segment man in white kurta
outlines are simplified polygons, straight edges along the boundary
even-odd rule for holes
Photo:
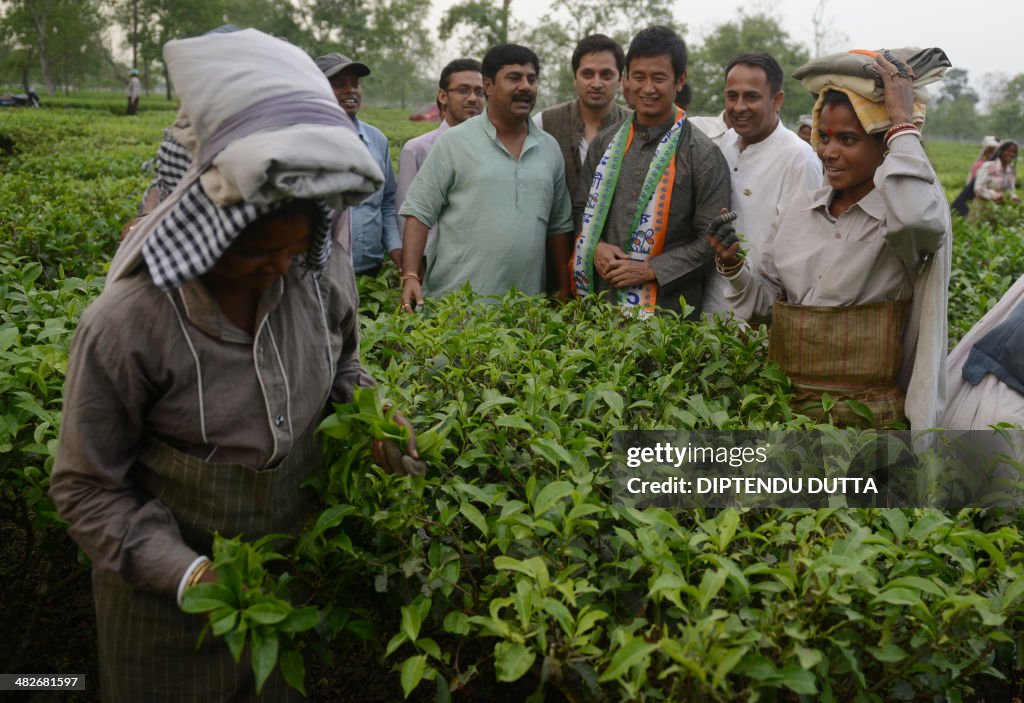
[[[726,111],[733,126],[724,133],[718,144],[728,164],[732,185],[732,209],[739,214],[735,226],[743,239],[748,261],[754,263],[770,228],[787,203],[798,193],[819,188],[824,184],[822,163],[810,146],[782,124],[778,114],[785,96],[781,89],[782,69],[769,54],[742,55],[729,63],[726,80]],[[705,286],[705,312],[725,312],[730,309],[726,300],[727,283],[714,271],[710,271]]]

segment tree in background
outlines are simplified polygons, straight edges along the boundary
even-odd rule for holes
[[[524,34],[523,42],[537,53],[544,67],[539,105],[546,105],[570,99],[575,96],[571,63],[571,55],[578,41],[588,35],[599,32],[611,36],[626,49],[633,35],[641,29],[658,24],[672,27],[683,37],[686,28],[674,17],[671,0],[609,0],[603,3],[592,0],[566,0],[539,18],[536,24]]]
[[[968,83],[968,73],[966,69],[953,68],[948,71],[941,82],[927,113],[927,131],[929,135],[941,136],[956,139],[980,138],[985,132],[985,125],[976,108],[980,98]]]
[[[364,54],[373,38],[368,31],[371,13],[371,3],[360,0],[313,0],[295,5],[300,25],[305,28],[308,37],[310,53],[315,56],[335,51],[340,51],[351,57],[362,59]]]
[[[373,89],[380,97],[385,95],[392,101],[397,101],[404,110],[409,100],[414,100],[424,84],[431,85],[436,79],[430,70],[433,48],[427,33],[423,31],[430,9],[430,0],[377,0],[373,6],[373,33],[376,45],[368,54],[371,60]]]
[[[116,21],[128,30],[126,41],[131,42],[132,13],[138,11],[138,61],[143,85],[148,88],[152,82],[151,68],[157,67],[163,78],[167,99],[172,100],[172,93],[166,65],[163,58],[162,47],[168,40],[199,35],[228,21],[225,17],[225,0],[113,0]]]
[[[47,93],[52,96],[60,85],[68,90],[76,81],[99,68],[107,59],[108,53],[101,35],[103,24],[97,3],[80,0],[8,0],[0,4],[0,34],[8,39],[3,42],[7,48],[7,63],[20,73],[24,90],[28,89],[30,71],[33,63],[38,61],[40,74]]]
[[[0,0],[0,84],[20,83],[24,91],[32,83],[41,83],[51,95],[59,89],[100,86],[122,91],[130,66],[124,52],[136,53],[146,91],[167,83],[161,48],[166,41],[201,34],[224,23],[256,28],[292,42],[313,56],[337,50],[372,65],[369,100],[403,105],[432,99],[436,77],[434,27],[427,27],[431,0]],[[573,97],[570,55],[579,38],[598,30],[626,45],[640,27],[665,23],[684,35],[684,28],[672,14],[672,0],[566,0],[525,24],[511,17],[512,0],[459,0],[444,13],[437,31],[441,40],[455,38],[462,53],[480,58],[489,46],[510,41],[528,45],[538,53],[543,67],[539,106]],[[716,26],[702,43],[690,41],[689,83],[693,92],[692,114],[715,114],[723,108],[724,64],[740,52],[762,50],[775,54],[785,70],[783,120],[790,125],[811,107],[811,97],[787,75],[810,57],[807,49],[784,32],[778,19],[766,13],[741,14],[735,20]],[[966,71],[951,70],[929,114],[929,134],[972,139],[984,133],[1020,135],[1024,121],[1024,77],[1002,78],[985,89],[989,114],[980,113],[978,94],[968,86]],[[817,53],[825,53],[842,38],[832,31],[826,0],[819,0],[812,21]],[[137,44],[132,29],[135,12],[138,18]],[[112,47],[112,37],[122,37],[122,46]]]
[[[431,93],[433,46],[425,29],[430,8],[430,0],[311,0],[296,6],[298,24],[304,28],[308,38],[305,47],[313,57],[336,51],[367,64],[373,72],[366,82],[368,99],[374,102],[398,103],[403,109],[409,101]]]
[[[765,14],[748,15],[741,12],[738,20],[718,25],[701,45],[691,49],[688,81],[693,91],[691,110],[694,114],[717,114],[724,109],[724,97],[725,67],[731,58],[742,53],[764,51],[773,55],[780,62],[785,75],[783,86],[785,99],[780,116],[785,124],[794,126],[801,114],[809,113],[813,105],[812,97],[800,83],[791,77],[792,72],[810,59],[809,51],[802,45],[790,38],[777,19]]]
[[[813,47],[814,57],[821,57],[841,50],[833,47],[842,46],[848,44],[849,40],[847,35],[835,29],[836,24],[834,16],[828,15],[828,0],[819,0],[812,15],[811,20],[813,31]]]
[[[990,107],[989,131],[998,135],[1000,139],[1021,138],[1024,133],[1024,74],[1018,74],[1000,87]]]
[[[272,35],[286,40],[306,50],[310,50],[310,34],[300,24],[301,16],[296,6],[286,0],[220,0],[223,4],[223,15],[226,21],[241,28],[253,27]]]
[[[482,57],[489,47],[516,40],[510,39],[511,9],[511,0],[460,0],[447,9],[442,17],[439,29],[440,40],[446,41],[455,36],[459,36],[459,46],[462,53],[468,56]]]

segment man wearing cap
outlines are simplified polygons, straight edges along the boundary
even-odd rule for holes
[[[357,274],[374,276],[380,271],[386,254],[399,268],[402,242],[396,219],[395,199],[397,184],[391,161],[387,137],[377,128],[358,119],[357,114],[361,106],[362,90],[360,79],[372,73],[367,65],[335,52],[317,58],[316,63],[329,80],[334,94],[340,105],[353,121],[360,138],[370,151],[385,177],[384,185],[360,204],[348,210],[353,267]]]

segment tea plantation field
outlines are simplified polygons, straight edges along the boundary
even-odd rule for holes
[[[611,501],[610,446],[615,429],[806,429],[812,423],[788,410],[788,379],[765,361],[765,329],[742,333],[731,322],[683,322],[670,315],[637,324],[602,306],[572,304],[555,309],[542,300],[510,295],[498,306],[474,306],[471,292],[432,302],[415,320],[397,314],[397,275],[361,282],[364,363],[380,383],[381,393],[406,412],[429,448],[426,477],[391,477],[369,466],[365,433],[393,427],[375,392],[331,417],[324,429],[328,469],[312,481],[322,503],[284,555],[233,538],[218,541],[216,559],[223,586],[194,588],[186,606],[211,614],[213,631],[228,638],[262,678],[276,666],[314,700],[331,701],[834,701],[1012,701],[1024,698],[1024,554],[1019,513],[906,509],[634,510]],[[152,156],[174,112],[152,97],[135,119],[119,116],[120,98],[88,96],[62,100],[57,108],[0,111],[0,600],[5,628],[0,641],[0,672],[85,674],[90,690],[59,700],[96,700],[98,682],[88,569],[46,496],[59,424],[68,346],[80,313],[101,288],[107,263],[150,178],[139,167]],[[952,345],[1024,271],[1020,207],[1012,206],[979,226],[956,220],[949,316]],[[976,148],[933,142],[927,146],[950,199],[962,187]],[[433,127],[408,122],[400,111],[368,108],[363,116],[391,136],[394,158],[404,141]]]

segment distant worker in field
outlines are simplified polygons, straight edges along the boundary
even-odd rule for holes
[[[727,165],[718,148],[699,130],[692,127],[674,101],[686,82],[687,53],[684,41],[670,28],[655,25],[634,36],[627,53],[624,85],[636,110],[630,120],[602,131],[591,145],[583,172],[582,188],[574,196],[574,213],[579,229],[572,264],[573,286],[577,295],[596,293],[610,296],[623,306],[646,315],[657,306],[681,312],[680,296],[699,314],[702,308],[705,274],[714,256],[703,235],[709,225],[731,201]]]
[[[1009,191],[1014,194],[1007,200],[1016,201],[1015,184],[1015,169],[1012,165],[1016,157],[1016,153],[1012,152],[1013,158],[1001,151],[999,162],[1006,158],[1012,163],[1008,173],[1000,162],[989,166],[989,162],[996,161],[995,154],[1002,144],[995,136],[986,136],[983,141],[982,151],[970,170],[967,183],[951,204],[951,208],[965,218],[971,215],[972,222],[982,217],[985,207],[984,201],[995,202],[1002,201],[1004,184],[1008,178],[1012,183]],[[981,184],[985,195],[978,193],[977,189],[980,173],[984,166],[986,172]],[[972,214],[970,208],[975,198],[982,201]],[[1011,140],[1007,145],[1016,145]]]
[[[534,117],[534,122],[557,140],[565,162],[567,187],[571,196],[575,193],[590,144],[601,130],[619,124],[629,117],[631,110],[615,102],[621,82],[625,59],[622,47],[612,39],[602,34],[591,34],[577,44],[571,60],[577,98],[543,110]]]
[[[545,291],[546,260],[550,258],[559,280],[555,287],[561,296],[568,296],[567,264],[571,245],[572,211],[565,179],[565,165],[554,138],[536,126],[529,117],[536,101],[540,63],[535,53],[526,47],[510,44],[490,48],[482,62],[483,85],[487,96],[486,112],[442,133],[424,162],[406,196],[400,213],[406,217],[403,248],[402,303],[404,312],[411,312],[428,296],[444,295],[468,283],[483,297],[502,296],[513,288],[531,295]],[[427,250],[426,274],[422,284],[418,272],[429,228],[437,224],[438,234]]]
[[[996,203],[1015,202],[1020,201],[1015,189],[1016,176],[1015,167],[1019,149],[1017,142],[1010,140],[1005,140],[997,147],[990,159],[981,165],[975,177],[975,194],[977,199]]]
[[[811,139],[813,123],[811,115],[801,115],[799,118],[798,127],[796,133],[799,138],[809,144],[811,143]]]
[[[744,245],[751,262],[757,262],[759,249],[780,212],[796,194],[821,187],[824,183],[822,164],[811,146],[782,124],[779,114],[785,98],[782,86],[784,74],[779,62],[767,52],[741,54],[730,60],[725,71],[725,111],[732,126],[718,144],[728,164],[732,187],[732,209],[739,215],[734,227],[744,238]],[[704,304],[704,312],[727,312],[730,308],[725,296],[728,290],[728,282],[711,268],[707,276]]]
[[[127,96],[128,100],[127,115],[133,115],[137,114],[140,97],[142,92],[142,88],[138,70],[133,68],[130,73],[130,78],[127,85]]]
[[[350,238],[341,233],[342,245],[349,243],[356,275],[374,276],[379,273],[386,257],[390,257],[396,267],[400,268],[402,241],[396,218],[395,200],[397,184],[391,160],[387,137],[377,128],[357,118],[362,103],[363,91],[361,79],[371,74],[370,68],[364,63],[355,61],[339,53],[332,53],[316,58],[317,64],[328,79],[340,105],[352,120],[362,141],[367,147],[384,175],[384,185],[361,204],[347,210],[347,222],[350,229]]]
[[[443,119],[436,129],[407,141],[400,154],[396,196],[396,210],[400,210],[411,184],[437,139],[451,127],[457,126],[466,120],[482,113],[487,98],[483,86],[480,61],[470,58],[458,58],[448,63],[442,70],[438,84],[437,102]],[[428,233],[427,247],[431,243],[436,233],[436,224]],[[404,230],[405,218],[398,214],[397,220],[400,233]]]
[[[794,411],[845,425],[865,424],[882,428],[899,422],[917,431],[935,426],[942,414],[946,389],[947,309],[953,227],[945,194],[920,142],[925,105],[915,99],[915,75],[938,79],[950,62],[939,49],[912,54],[850,52],[814,60],[795,73],[809,90],[821,92],[814,107],[814,141],[825,168],[828,185],[791,198],[761,244],[755,266],[739,255],[740,242],[725,246],[712,238],[719,273],[731,284],[728,299],[736,315],[752,324],[770,323],[768,354],[793,380]],[[878,81],[863,80],[869,70]],[[823,403],[826,392],[833,402]]]
[[[994,136],[988,135],[983,138],[982,149],[977,158],[970,169],[968,179],[974,179],[983,164],[989,160],[993,155],[995,151],[999,146],[1001,142]]]

